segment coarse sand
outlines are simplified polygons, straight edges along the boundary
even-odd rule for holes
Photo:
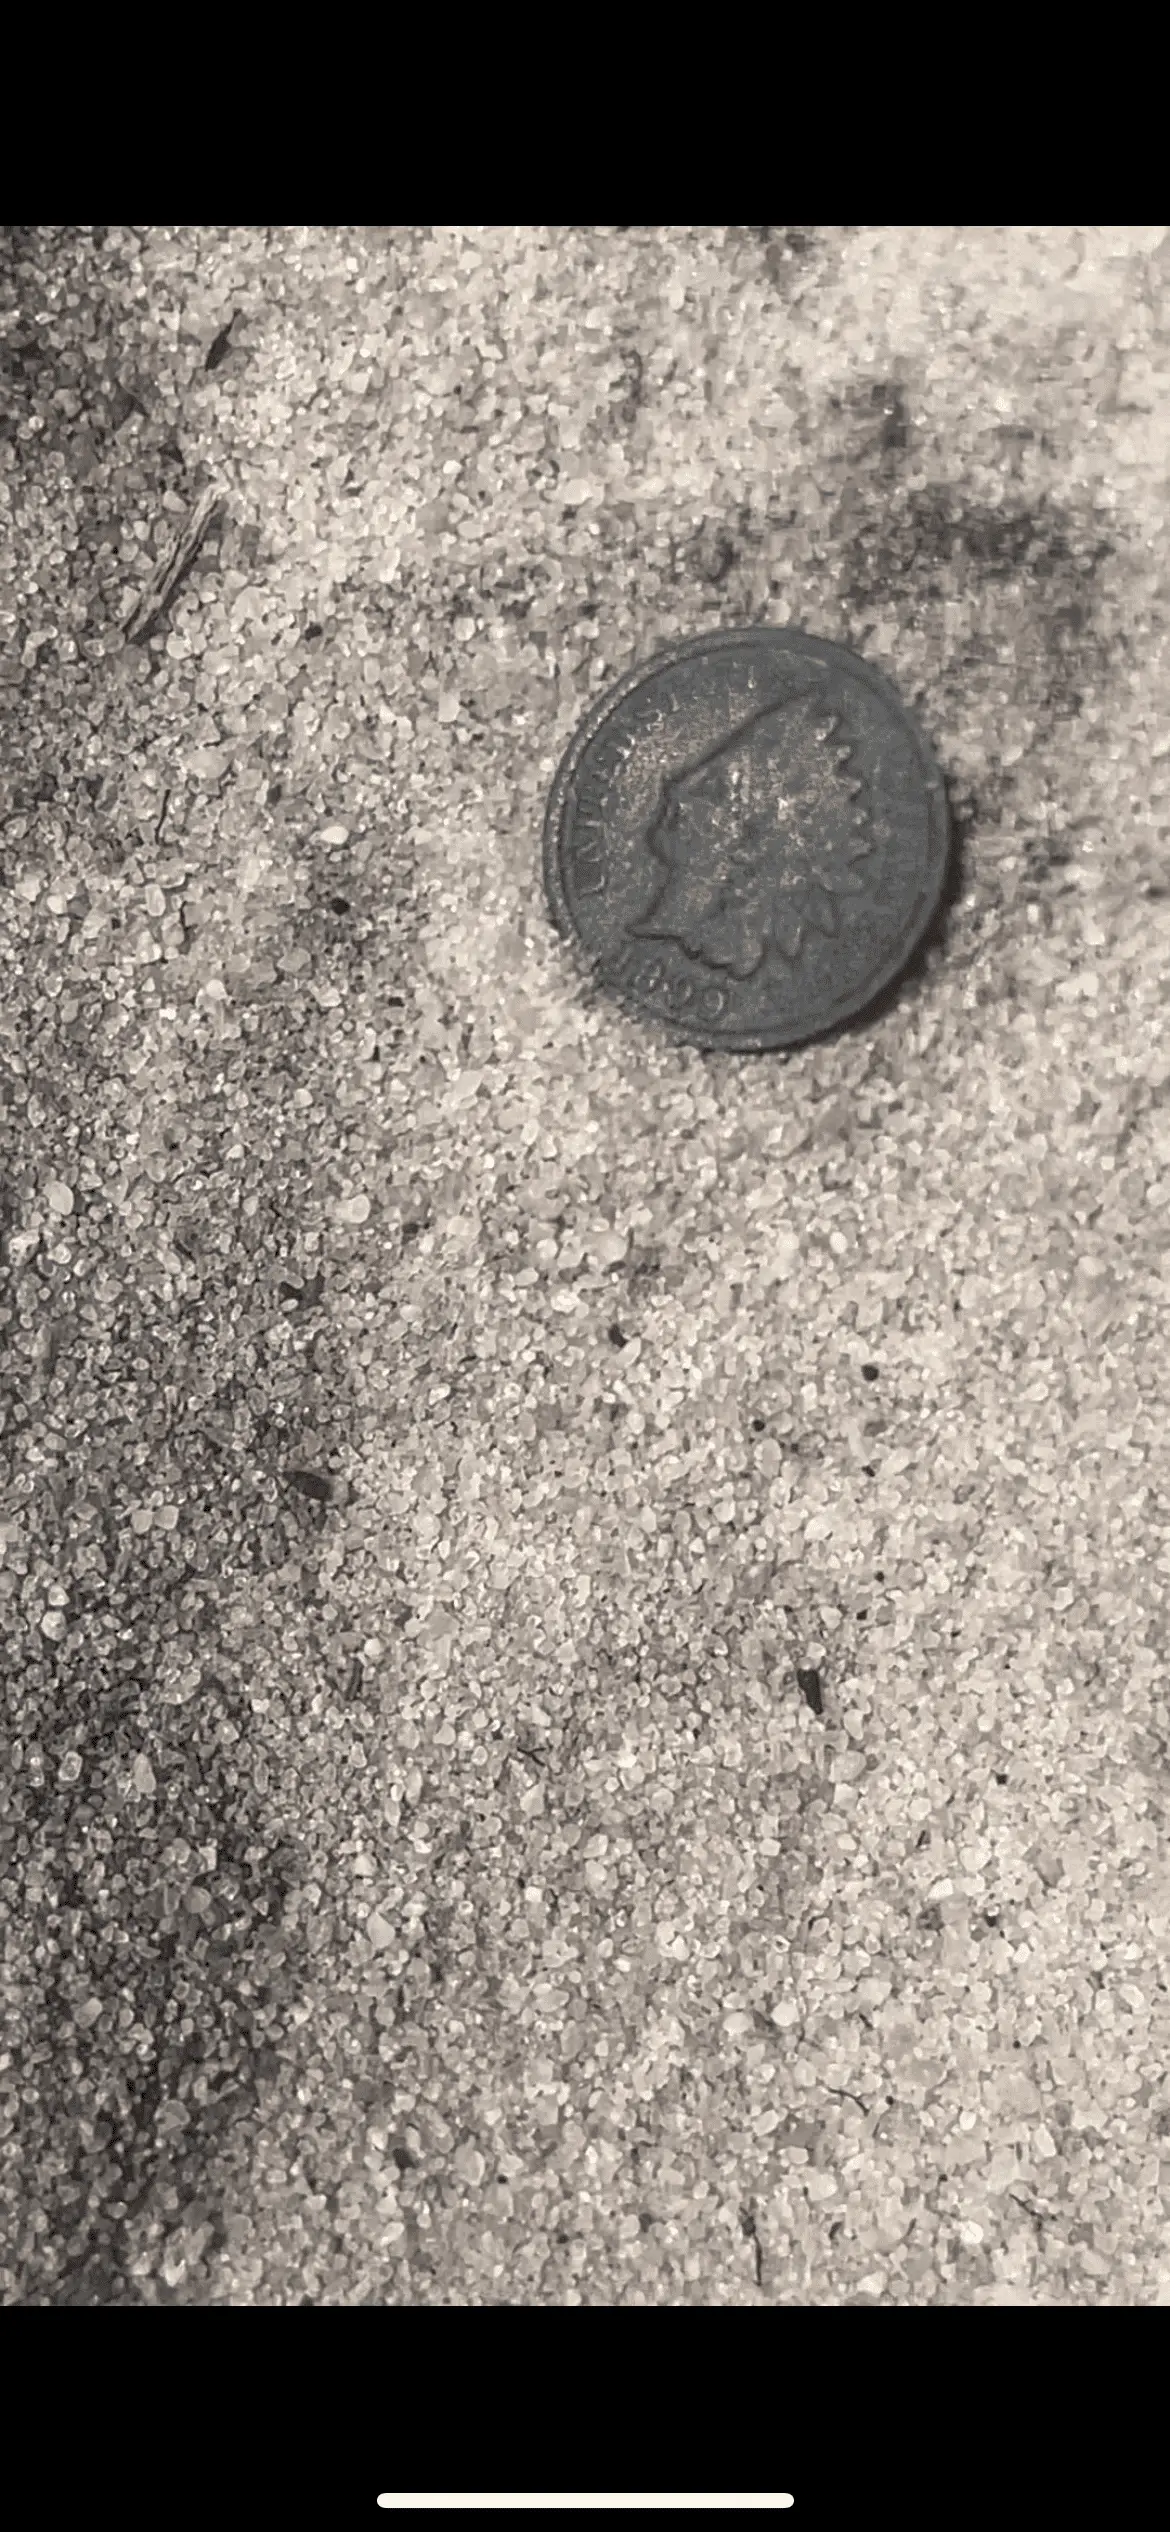
[[[1132,2305],[1170,2302],[1165,1626],[1170,1550],[1166,1351],[1170,1119],[1166,570],[1170,242],[1166,229],[47,229],[0,232],[0,845],[4,1490],[0,2294],[19,2305]],[[791,622],[878,661],[919,717],[948,779],[958,856],[945,919],[901,991],[838,1037],[777,1057],[672,1046],[584,984],[543,903],[540,822],[559,754],[604,684],[679,634]],[[153,633],[127,643],[123,627],[205,492],[221,504]]]

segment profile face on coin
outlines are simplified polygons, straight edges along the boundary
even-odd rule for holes
[[[795,1045],[852,1018],[901,972],[932,920],[945,883],[950,838],[943,779],[909,713],[881,672],[842,647],[789,629],[748,628],[678,642],[617,682],[588,714],[565,754],[550,796],[544,840],[545,885],[557,928],[575,942],[598,980],[632,1011],[663,1023],[674,1037],[708,1048],[753,1051]]]

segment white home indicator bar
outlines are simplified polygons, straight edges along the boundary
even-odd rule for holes
[[[687,2494],[420,2494],[381,2493],[376,2502],[387,2510],[514,2509],[655,2509],[762,2510],[791,2508],[795,2502],[791,2493]]]

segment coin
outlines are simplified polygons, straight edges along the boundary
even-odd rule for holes
[[[735,1051],[775,1050],[824,1034],[861,1011],[898,977],[929,927],[945,885],[950,837],[943,779],[924,739],[890,682],[874,666],[839,645],[787,628],[748,628],[679,641],[622,677],[587,714],[563,758],[550,795],[544,833],[545,886],[553,919],[604,989],[681,1041]]]

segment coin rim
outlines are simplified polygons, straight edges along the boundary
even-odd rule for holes
[[[951,828],[943,776],[929,744],[913,713],[885,673],[848,647],[794,627],[746,626],[681,638],[623,673],[588,710],[567,745],[551,785],[543,831],[543,871],[546,896],[556,930],[577,953],[577,962],[599,990],[629,1014],[654,1025],[673,1043],[692,1044],[706,1051],[766,1052],[813,1042],[866,1011],[900,975],[920,945],[941,900],[950,856]],[[719,1034],[674,1019],[602,973],[599,957],[589,954],[572,914],[561,866],[565,814],[574,778],[583,757],[607,722],[633,693],[685,658],[743,646],[772,647],[815,656],[868,684],[906,729],[921,766],[929,816],[927,876],[902,931],[897,949],[859,991],[844,995],[815,1024]]]

